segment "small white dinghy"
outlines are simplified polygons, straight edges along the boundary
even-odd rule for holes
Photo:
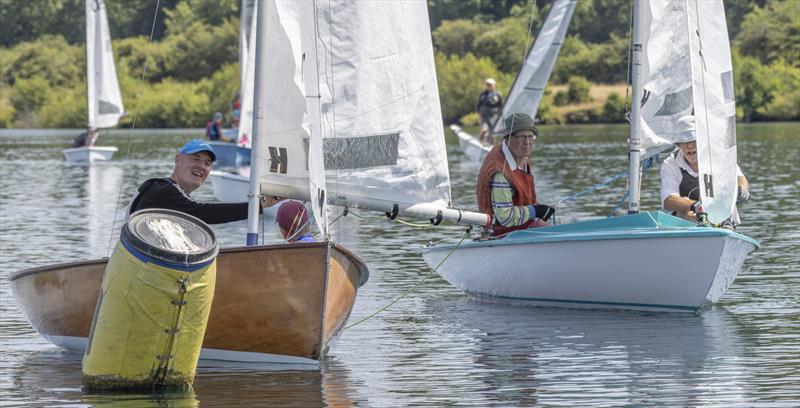
[[[211,182],[214,196],[218,200],[222,202],[232,203],[239,202],[244,202],[248,200],[249,187],[250,175],[249,177],[250,170],[249,166],[240,168],[236,173],[232,172],[217,170],[212,170],[208,177]]]
[[[482,143],[474,136],[464,131],[457,125],[454,124],[449,127],[457,136],[459,141],[459,145],[462,152],[468,158],[473,161],[477,161],[482,162],[491,149],[492,145]]]
[[[90,163],[94,161],[111,160],[113,155],[118,149],[112,146],[94,146],[98,129],[112,127],[116,125],[124,114],[124,109],[115,67],[114,58],[105,5],[102,0],[85,0],[86,31],[87,85],[88,133],[85,139],[84,146],[69,148],[62,151],[66,159],[69,163]]]
[[[89,147],[80,147],[65,149],[61,152],[64,154],[66,160],[71,163],[90,163],[96,161],[108,161],[112,159],[114,153],[118,151],[118,148],[114,146],[91,146]]]

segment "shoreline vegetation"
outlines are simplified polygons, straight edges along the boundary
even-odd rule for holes
[[[128,115],[121,120],[121,128],[203,128],[216,110],[230,116],[230,104],[239,86],[238,46],[240,0],[133,0],[106,2],[121,89]],[[13,12],[0,14],[0,128],[80,128],[86,125],[84,18],[83,0],[51,2],[0,0],[0,8]],[[487,77],[496,78],[500,93],[507,95],[527,49],[532,45],[553,0],[428,0],[438,79],[444,122],[470,126],[478,123],[473,107]],[[628,102],[626,89],[630,0],[581,0],[578,6],[537,116],[543,124],[624,123]],[[800,121],[800,2],[789,0],[727,0],[725,6],[733,57],[738,121]],[[153,28],[153,13],[157,2],[161,5]],[[153,43],[147,39],[153,29]]]

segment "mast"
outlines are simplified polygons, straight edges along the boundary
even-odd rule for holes
[[[96,112],[95,108],[96,104],[95,65],[94,52],[94,39],[96,30],[94,14],[99,10],[99,3],[89,0],[85,1],[86,27],[86,68],[87,78],[86,82],[87,94],[87,127],[91,132],[96,122]],[[97,10],[93,10],[93,7],[97,7]]]
[[[628,214],[637,214],[639,211],[640,189],[640,143],[641,117],[642,83],[641,79],[644,31],[641,23],[644,10],[639,1],[633,1],[633,26],[632,33],[633,37],[632,58],[632,83],[633,91],[631,105],[631,126],[629,142],[629,164],[628,187]]]
[[[251,159],[251,167],[248,198],[249,196],[247,239],[247,246],[258,244],[258,238],[260,187],[259,180],[265,164],[259,157],[259,152],[265,150],[264,128],[263,124],[264,114],[264,106],[266,99],[266,93],[263,84],[266,78],[263,78],[263,70],[259,69],[265,61],[263,53],[260,46],[266,39],[265,11],[263,7],[257,7],[255,11],[256,31],[256,38],[251,40],[256,42],[255,55],[253,101]]]

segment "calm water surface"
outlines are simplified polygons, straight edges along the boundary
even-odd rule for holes
[[[169,175],[175,151],[190,135],[185,132],[112,132],[100,140],[121,149],[113,161],[85,167],[67,165],[60,155],[75,133],[35,131],[25,136],[0,133],[0,406],[224,406],[520,406],[543,405],[800,406],[800,179],[797,168],[800,146],[800,124],[740,125],[739,130],[739,163],[751,183],[752,199],[741,211],[743,222],[740,231],[761,241],[763,247],[748,258],[740,276],[718,305],[699,316],[504,306],[472,300],[433,273],[419,288],[387,310],[345,331],[319,370],[296,370],[281,366],[229,365],[201,361],[192,394],[86,394],[80,388],[81,356],[64,352],[38,336],[30,327],[12,297],[7,277],[16,270],[55,263],[107,256],[115,243],[127,203],[143,179]],[[359,292],[351,323],[384,306],[431,272],[416,251],[430,240],[457,240],[461,227],[420,228],[392,222],[381,216],[364,212],[344,218],[333,227],[338,240],[364,259],[372,270],[369,282]],[[533,153],[539,200],[550,204],[626,169],[626,127],[545,127]],[[624,180],[558,208],[558,222],[607,215],[626,188]],[[479,166],[461,155],[452,135],[447,135],[454,203],[475,209],[474,182]],[[242,245],[246,228],[244,221],[214,228],[223,245]],[[655,168],[644,176],[643,209],[658,207],[658,172]],[[209,184],[193,194],[201,199],[213,199]],[[668,254],[651,262],[669,262],[669,256],[692,257],[692,253]],[[278,242],[278,232],[266,226],[267,241]]]

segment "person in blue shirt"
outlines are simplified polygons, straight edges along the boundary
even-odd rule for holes
[[[314,238],[309,232],[309,221],[308,212],[304,205],[300,202],[295,200],[285,200],[280,206],[277,211],[276,220],[282,235],[285,240],[290,243],[299,242],[315,242]]]

